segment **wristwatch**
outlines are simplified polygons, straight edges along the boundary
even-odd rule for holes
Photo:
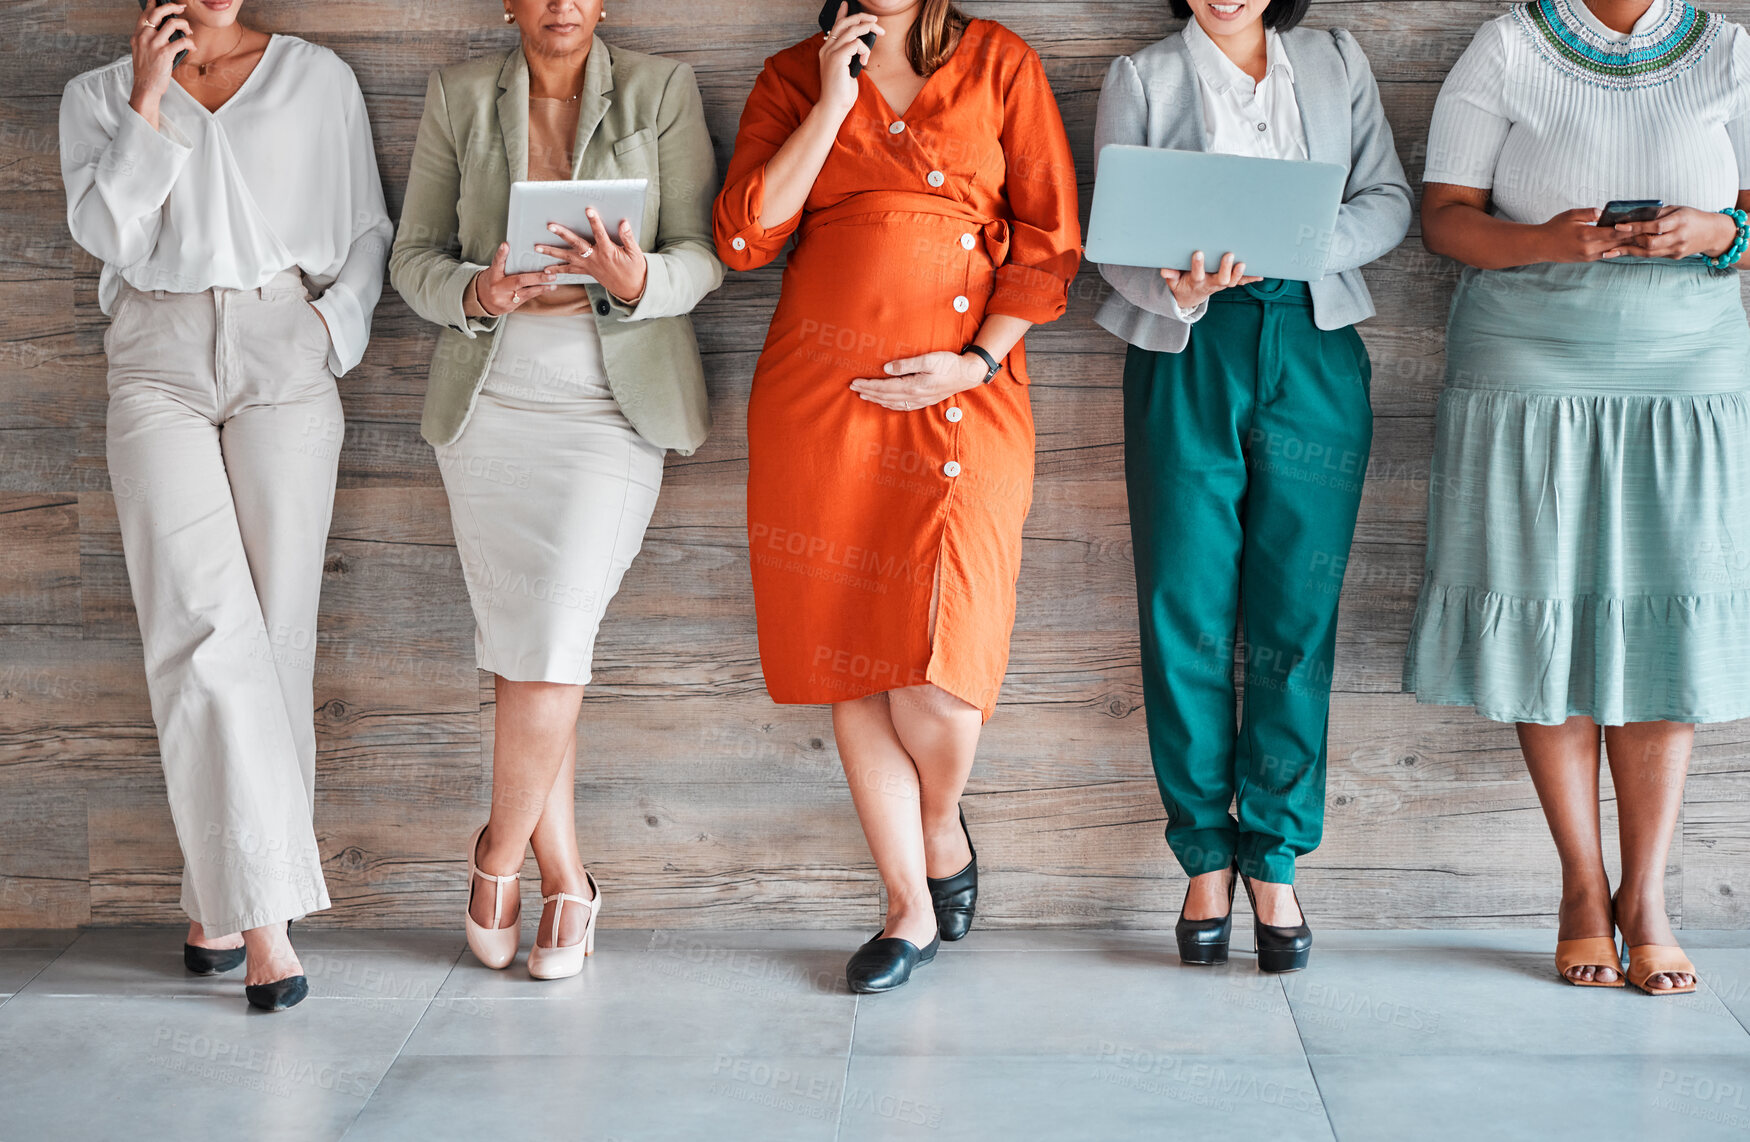
[[[987,351],[975,343],[971,343],[962,351],[962,355],[969,353],[975,354],[982,359],[988,367],[988,371],[982,380],[982,384],[990,384],[1001,370],[1001,363]]]

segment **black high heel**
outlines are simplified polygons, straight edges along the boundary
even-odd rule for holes
[[[879,933],[854,953],[848,962],[846,970],[847,982],[853,992],[866,994],[890,991],[908,982],[915,969],[932,961],[940,947],[941,937],[938,933],[923,949],[902,938],[891,938]]]
[[[972,856],[965,868],[945,878],[926,878],[941,939],[952,942],[964,938],[971,928],[976,907],[978,888],[977,856],[961,809],[960,822]]]
[[[1279,926],[1267,925],[1258,918],[1254,892],[1249,877],[1245,883],[1254,914],[1254,934],[1259,970],[1270,973],[1286,973],[1305,969],[1309,965],[1313,934],[1306,922],[1304,910],[1300,908],[1297,891],[1294,897],[1297,908],[1302,914],[1302,922],[1295,926]]]
[[[218,975],[234,970],[245,962],[246,949],[241,947],[233,949],[212,949],[185,943],[183,950],[184,968],[191,974],[202,976]]]
[[[306,975],[301,974],[262,985],[245,985],[246,999],[251,1006],[267,1012],[277,1012],[286,1010],[299,1004],[310,994]],[[293,921],[287,921],[288,940]]]
[[[1181,963],[1193,965],[1220,965],[1228,962],[1234,896],[1240,875],[1237,860],[1231,866],[1232,877],[1229,890],[1228,913],[1222,917],[1191,920],[1185,919],[1183,907],[1174,929]]]

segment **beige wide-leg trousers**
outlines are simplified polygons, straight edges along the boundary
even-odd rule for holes
[[[343,430],[343,412],[327,362],[328,337],[298,275],[287,271],[259,290],[215,289],[199,293],[142,292],[124,287],[105,341],[109,361],[108,464],[143,645],[148,685],[172,814],[184,859],[182,907],[213,936],[294,919],[329,906],[312,820],[314,787],[313,673],[318,602]]]

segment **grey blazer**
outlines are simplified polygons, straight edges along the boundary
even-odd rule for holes
[[[1411,194],[1367,59],[1349,31],[1296,28],[1282,34],[1283,46],[1295,72],[1294,90],[1305,128],[1309,160],[1346,165],[1350,173],[1323,278],[1310,284],[1315,320],[1319,329],[1340,329],[1374,316],[1375,308],[1359,269],[1399,246],[1407,233],[1412,211]],[[1204,123],[1201,87],[1183,34],[1175,34],[1111,65],[1100,95],[1095,155],[1113,143],[1196,151],[1204,150]],[[1101,265],[1101,274],[1116,290],[1097,313],[1098,324],[1132,345],[1157,352],[1181,352],[1188,342],[1190,326],[1178,320],[1169,287],[1156,269]]]

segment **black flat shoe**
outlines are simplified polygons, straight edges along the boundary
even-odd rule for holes
[[[251,1006],[269,1012],[283,1011],[295,1006],[305,999],[310,993],[305,975],[298,975],[263,985],[245,985],[246,998]]]
[[[860,947],[851,957],[846,968],[847,982],[853,992],[866,994],[890,991],[906,983],[916,968],[933,960],[940,946],[941,936],[936,936],[922,950],[908,940],[878,935]]]
[[[1295,926],[1271,926],[1258,920],[1254,893],[1249,878],[1246,885],[1254,914],[1254,933],[1259,971],[1271,973],[1286,973],[1305,969],[1309,965],[1312,943],[1312,934],[1302,909],[1302,922]],[[1298,896],[1295,892],[1295,902],[1299,910]]]
[[[952,942],[964,938],[971,928],[977,901],[978,885],[977,857],[961,810],[960,823],[966,836],[971,858],[963,870],[944,878],[926,878],[941,939]]]
[[[193,975],[208,976],[229,972],[244,964],[247,950],[242,947],[231,949],[212,949],[184,943],[183,958],[186,970]]]
[[[1237,861],[1232,865],[1227,914],[1221,917],[1192,920],[1185,919],[1183,908],[1174,929],[1181,963],[1191,965],[1222,965],[1228,961],[1231,932],[1233,902],[1237,883],[1240,877]]]

